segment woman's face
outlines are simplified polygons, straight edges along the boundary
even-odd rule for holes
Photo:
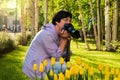
[[[69,17],[68,17],[61,19],[60,22],[56,22],[56,25],[58,29],[58,33],[60,33],[62,28],[63,28],[66,23],[71,23],[71,18]]]

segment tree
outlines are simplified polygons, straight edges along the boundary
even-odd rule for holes
[[[100,45],[100,33],[101,21],[100,10],[100,6],[101,0],[97,0],[97,26],[98,34],[97,45],[97,49],[100,50],[101,50]]]
[[[47,19],[48,13],[48,0],[45,0],[45,4],[44,17],[44,23],[45,25],[48,21],[47,22],[48,17]]]
[[[90,0],[90,9],[91,7],[90,11],[91,9],[92,21],[94,32],[95,40],[96,44],[96,48],[98,51],[98,42],[97,44],[98,39],[97,30],[95,22],[94,18],[95,19],[93,6],[92,0]]]
[[[26,36],[26,29],[25,24],[26,20],[25,17],[26,19],[25,15],[26,11],[25,13],[25,0],[22,0],[21,3],[21,26],[22,30],[21,28],[22,36],[22,45],[26,45],[27,41]]]
[[[32,39],[35,35],[35,27],[34,29],[35,25],[35,0],[29,0],[29,4],[30,14],[30,21],[31,25],[30,23],[32,34]]]
[[[105,0],[105,38],[106,46],[105,44],[106,48],[106,51],[111,51],[112,45],[110,44],[111,42],[111,34],[110,21],[110,0]]]
[[[83,9],[82,11],[81,5],[79,6],[80,10],[81,17],[82,25],[82,29],[84,37],[84,40],[86,44],[87,49],[90,50],[90,48],[88,44],[86,34],[85,27],[85,23]]]
[[[38,13],[39,15],[38,10],[38,5],[39,1],[37,0],[35,0],[35,34],[37,34],[38,30]]]
[[[114,4],[114,8],[113,19],[112,32],[112,39],[113,41],[117,40],[117,33],[118,21],[118,0],[113,0],[115,1]]]

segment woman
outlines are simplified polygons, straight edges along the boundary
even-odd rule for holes
[[[23,68],[23,72],[29,77],[33,80],[34,80],[35,74],[35,72],[33,70],[33,64],[41,65],[40,64],[42,61],[46,59],[48,61],[48,65],[47,70],[51,69],[50,68],[50,61],[51,57],[57,58],[55,59],[58,61],[60,60],[58,59],[66,54],[66,47],[67,43],[70,39],[71,36],[70,35],[66,30],[62,29],[63,28],[65,24],[71,23],[72,15],[70,12],[66,11],[60,11],[58,12],[57,12],[54,16],[52,20],[52,23],[51,24],[47,24],[44,26],[42,28],[36,35],[32,41],[28,50],[27,53],[24,63]],[[40,73],[38,68],[37,72],[36,72],[39,77],[40,75]],[[57,68],[60,66],[56,64]]]

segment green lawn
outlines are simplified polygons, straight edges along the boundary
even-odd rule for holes
[[[22,72],[22,67],[26,52],[26,51],[28,47],[22,46],[21,45],[18,49],[13,51],[14,52],[9,53],[2,57],[0,57],[0,80],[31,80],[25,76]]]
[[[72,42],[71,47],[71,51],[72,49],[73,54],[71,58],[71,62],[74,63],[77,56],[78,57],[79,55],[84,62],[91,66],[91,65],[94,66],[96,72],[98,72],[97,69],[97,67],[99,63],[103,63],[105,65],[109,65],[111,67],[120,68],[120,53],[110,52],[101,51],[97,51],[91,50],[92,51],[87,51],[84,43],[80,42],[78,45],[78,49],[77,47],[75,43],[76,42]],[[13,51],[13,52],[7,54],[2,57],[0,57],[0,80],[28,80],[30,79],[26,77],[22,72],[22,67],[24,59],[26,54],[26,50],[28,49],[28,46],[19,46],[19,48],[18,49]],[[92,45],[91,43],[90,47],[93,48],[94,48],[95,45]]]
[[[84,62],[88,63],[90,65],[94,65],[92,66],[97,67],[98,64],[101,63],[105,65],[109,65],[111,67],[120,68],[120,53],[116,52],[111,52],[101,51],[97,51],[93,50],[95,49],[94,46],[96,45],[90,44],[90,47],[93,49],[91,51],[87,51],[87,50],[84,43],[79,43],[78,45],[78,49],[77,46],[74,42],[72,42],[71,47],[72,53],[73,51],[73,56],[71,57],[71,61],[74,62],[75,58],[78,56],[80,56]]]

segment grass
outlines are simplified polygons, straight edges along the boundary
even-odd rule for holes
[[[71,62],[74,63],[75,63],[75,59],[78,57],[82,57],[81,58],[83,61],[84,62],[90,65],[90,66],[94,66],[95,69],[98,74],[98,72],[97,67],[99,63],[103,63],[105,65],[109,65],[111,67],[120,68],[120,53],[100,51],[93,51],[95,50],[87,51],[87,50],[85,46],[85,43],[80,42],[79,44],[78,42],[78,47],[75,42],[72,42],[71,47],[71,51],[72,49],[73,54],[71,58]],[[0,80],[29,80],[29,78],[25,75],[22,73],[22,67],[24,59],[26,54],[26,50],[28,49],[28,46],[18,46],[20,47],[16,50],[14,50],[14,51],[7,54],[1,57],[0,58]],[[90,44],[90,46],[93,50],[95,45],[91,44]]]
[[[80,57],[84,63],[90,65],[88,66],[93,66],[95,71],[95,75],[93,75],[97,78],[101,77],[100,76],[99,72],[98,67],[99,64],[103,64],[105,66],[109,66],[110,68],[114,67],[116,70],[118,68],[120,71],[120,53],[116,52],[112,52],[100,51],[95,51],[95,45],[93,44],[88,45],[90,46],[91,49],[92,47],[91,51],[87,51],[87,48],[85,48],[85,43],[80,42],[80,44],[79,42],[77,46],[75,42],[72,42],[71,47],[72,53],[73,51],[73,56],[72,56],[70,61],[73,63],[75,63],[75,59],[78,57]]]
[[[113,67],[120,68],[120,61],[119,63],[120,59],[120,53],[114,52],[99,51],[91,50],[92,51],[87,51],[86,47],[85,49],[85,44],[83,43],[79,43],[78,45],[78,49],[75,43],[73,42],[72,41],[71,47],[72,53],[73,51],[73,56],[71,57],[71,61],[74,62],[74,61],[77,56],[81,57],[83,61],[84,61],[90,65],[98,65],[100,63],[107,65],[110,65],[108,66]],[[89,45],[91,46],[89,47],[94,48],[94,45],[92,44]],[[73,45],[75,46],[72,46]]]
[[[23,62],[26,52],[26,51],[28,47],[22,46],[18,46],[20,47],[16,50],[14,50],[14,51],[9,53],[5,55],[0,58],[0,80],[28,80],[30,79],[26,77],[22,72],[22,68]]]

